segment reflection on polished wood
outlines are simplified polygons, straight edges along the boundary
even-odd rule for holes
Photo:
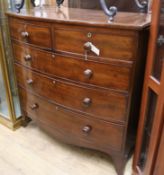
[[[63,8],[43,8],[32,9],[28,11],[23,11],[19,14],[8,12],[9,22],[13,47],[15,67],[18,83],[22,110],[25,117],[29,116],[38,123],[39,126],[53,136],[67,143],[93,149],[103,151],[111,156],[116,168],[118,175],[123,175],[126,162],[134,145],[135,137],[135,131],[139,109],[140,96],[142,84],[147,43],[147,37],[150,20],[150,16],[145,14],[135,13],[119,12],[114,22],[109,23],[102,10],[91,10],[61,7]],[[86,47],[86,43],[89,43],[90,48]]]
[[[144,27],[145,27],[149,26],[151,17],[151,15],[139,13],[119,12],[116,14],[114,22],[110,23],[109,24],[108,18],[109,17],[105,16],[102,10],[96,10],[78,9],[63,7],[59,8],[55,7],[51,7],[53,8],[44,8],[41,10],[37,8],[35,9],[26,10],[22,10],[20,14],[12,12],[7,12],[8,16],[13,16],[18,17],[21,19],[29,19],[36,21],[36,20],[40,20],[46,22],[50,22],[65,23],[74,24],[74,23],[82,25],[87,24],[85,25],[94,26],[99,26],[112,28],[129,29],[133,29],[140,30]]]

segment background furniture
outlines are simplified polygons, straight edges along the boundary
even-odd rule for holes
[[[108,4],[106,5],[111,6],[115,6],[117,7],[119,11],[135,12],[139,12],[142,10],[136,5],[135,0],[120,0],[118,1],[114,0],[110,0],[105,2]],[[77,1],[73,0],[65,0],[64,4],[67,4],[69,8],[70,7],[78,8],[93,9],[101,9],[100,3],[99,0],[75,0]],[[141,2],[142,2],[142,0],[138,1]]]
[[[113,0],[106,1],[106,2],[108,6],[115,6],[117,7],[119,11],[136,12],[145,12],[148,10],[141,8],[143,6],[144,2],[147,2],[148,4],[148,9],[149,7],[149,3],[150,5],[152,0],[121,0],[117,1]],[[100,0],[64,0],[64,1],[63,5],[67,7],[76,8],[93,9],[101,9]],[[56,1],[58,0],[25,0],[26,6],[27,7],[33,7],[32,3],[33,4],[37,5],[35,6],[40,6],[40,4],[44,6],[56,6]],[[12,7],[13,10],[14,8],[14,1],[10,0]],[[23,0],[18,0],[17,3],[22,1]],[[59,0],[59,2],[62,2],[62,0]],[[140,5],[137,5],[138,4]]]
[[[13,62],[10,44],[10,41],[8,29],[6,18],[4,12],[8,9],[8,5],[6,1],[4,1],[0,0],[0,123],[1,123],[12,129],[14,129],[20,126],[21,124],[21,116],[19,102],[17,90],[16,85],[13,74]]]
[[[134,173],[139,174],[143,173],[145,175],[161,175],[164,171],[163,167],[163,163],[164,155],[162,146],[164,137],[163,131],[164,121],[164,92],[163,94],[164,88],[164,0],[155,0],[153,4],[152,21],[151,25],[149,46],[147,64],[145,78],[143,94],[141,109],[139,126],[138,129],[138,133],[137,142],[133,165]]]

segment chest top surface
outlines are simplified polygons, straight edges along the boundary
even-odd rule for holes
[[[92,10],[84,9],[72,8],[62,7],[59,9],[58,7],[44,8],[46,7],[42,8],[38,8],[27,10],[23,10],[19,13],[14,12],[10,11],[7,12],[7,15],[29,20],[35,20],[39,21],[52,22],[63,23],[83,25],[94,26],[123,29],[141,30],[144,28],[149,26],[151,18],[151,15],[142,13],[121,12],[118,12],[116,16],[115,17],[113,22],[109,22],[108,17],[104,14],[102,10]]]

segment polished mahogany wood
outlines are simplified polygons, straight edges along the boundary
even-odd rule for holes
[[[150,21],[150,15],[137,13],[124,13],[118,12],[114,21],[109,23],[108,18],[104,15],[103,11],[80,9],[61,7],[60,9],[53,7],[40,10],[32,9],[28,11],[22,10],[20,14],[8,12],[10,30],[15,29],[11,33],[11,37],[13,48],[16,75],[20,92],[20,97],[23,114],[36,120],[40,127],[43,128],[54,136],[68,143],[103,151],[111,155],[118,175],[123,175],[124,168],[127,160],[134,145],[137,122],[140,103],[140,99],[146,54],[148,29]],[[16,28],[20,24],[19,28],[26,26],[30,30],[23,30],[24,34]],[[34,39],[30,42],[26,39],[22,39],[22,35],[26,38],[31,35]],[[83,135],[92,135],[89,137],[83,137]],[[41,37],[35,37],[35,33]]]
[[[52,45],[51,34],[51,30],[48,24],[46,27],[46,23],[43,25],[42,26],[38,24],[39,25],[34,25],[26,23],[23,22],[25,21],[20,21],[14,18],[12,18],[9,23],[10,25],[10,32],[13,39],[19,40],[26,43],[37,45],[44,48],[49,49],[51,49]]]
[[[123,142],[124,129],[123,125],[111,124],[108,122],[102,121],[85,116],[78,113],[72,112],[62,107],[48,102],[44,99],[38,96],[34,95],[22,88],[19,88],[20,95],[22,104],[22,109],[26,111],[29,116],[45,125],[49,127],[49,132],[53,133],[54,136],[66,142],[77,145],[96,149],[97,148],[102,151],[108,152],[109,148],[117,151],[121,151]],[[36,105],[39,107],[34,107]]]
[[[89,85],[93,85],[101,87],[113,89],[125,92],[129,91],[130,87],[130,82],[132,74],[132,64],[126,64],[124,66],[120,63],[114,62],[114,61],[107,64],[99,62],[95,58],[95,61],[90,59],[84,61],[84,58],[70,57],[67,55],[56,54],[49,52],[47,52],[28,46],[17,43],[13,43],[13,49],[15,60],[25,66],[34,70],[39,71],[48,75],[52,77],[56,76],[62,78],[76,81],[84,83]],[[60,68],[63,67],[64,71]],[[46,62],[46,67],[45,65]]]
[[[62,24],[85,25],[89,26],[104,27],[119,29],[124,30],[122,29],[132,30],[130,29],[137,30],[141,30],[146,27],[148,27],[150,23],[151,15],[140,13],[120,12],[119,11],[115,18],[114,22],[109,23],[108,18],[109,17],[105,16],[103,11],[101,10],[96,10],[80,9],[63,7],[63,5],[59,10],[57,7],[49,8],[45,8],[39,11],[35,11],[35,9],[23,10],[22,9],[21,13],[7,12],[7,16],[15,17],[20,19],[31,20],[36,22],[40,21],[45,22],[56,22]]]
[[[55,23],[54,28],[54,47],[55,51],[62,51],[66,52],[79,54],[83,55],[87,54],[87,56],[95,56],[97,60],[98,58],[96,57],[102,57],[108,59],[110,58],[129,61],[135,60],[136,56],[136,52],[138,43],[138,36],[137,36],[135,31],[127,31],[129,30],[124,31],[108,29],[100,29],[98,30],[94,28],[88,28],[84,27],[76,26],[57,25]],[[100,50],[100,54],[98,56],[94,53],[86,48],[85,50],[85,44],[87,43],[90,42]]]
[[[97,118],[98,118],[111,121],[124,122],[127,120],[126,114],[127,112],[127,108],[126,108],[128,100],[128,96],[117,93],[115,93],[109,90],[102,90],[84,87],[85,86],[80,86],[77,84],[72,84],[68,82],[64,82],[56,79],[52,79],[37,73],[29,70],[19,65],[16,65],[15,68],[19,85],[24,87],[50,100],[78,111],[80,110],[81,112],[89,114]],[[89,104],[86,104],[85,101],[86,98],[88,98],[91,100]],[[31,84],[27,83],[31,80],[34,82]]]

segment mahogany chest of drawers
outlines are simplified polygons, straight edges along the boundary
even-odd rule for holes
[[[103,12],[94,10],[71,9],[62,7],[60,10],[54,9],[45,9],[41,11],[34,10],[28,11],[23,11],[19,14],[8,12],[8,16],[14,57],[15,70],[18,83],[22,111],[24,115],[30,117],[37,122],[39,126],[55,137],[67,143],[97,150],[107,153],[112,157],[118,174],[122,175],[126,161],[135,141],[135,129],[137,125],[137,121],[140,101],[140,94],[142,87],[142,83],[146,53],[148,28],[150,19],[148,15],[135,13],[118,13],[114,22],[109,23]],[[92,46],[96,47],[95,54]]]

